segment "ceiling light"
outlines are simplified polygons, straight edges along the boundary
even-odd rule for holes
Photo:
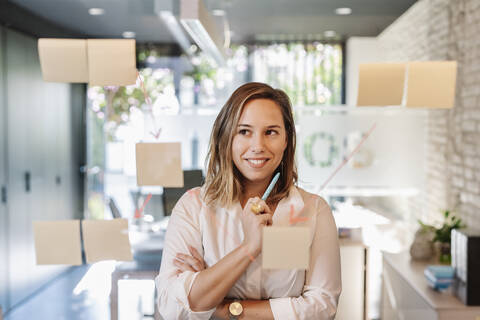
[[[135,32],[130,31],[126,31],[122,33],[123,38],[135,38],[136,34]]]
[[[328,38],[331,38],[336,36],[336,32],[332,30],[328,30],[324,32],[324,36]]]
[[[164,10],[157,13],[164,23],[169,30],[172,35],[185,53],[189,54],[191,45],[190,41],[185,34],[178,21],[171,11]]]
[[[212,14],[215,16],[225,16],[225,11],[220,9],[216,9],[212,11]]]
[[[342,8],[337,8],[335,11],[336,14],[339,15],[350,15],[352,13],[352,9],[347,7],[340,7]]]
[[[217,27],[212,17],[203,4],[202,0],[181,0],[180,7],[180,21],[182,25],[202,51],[211,56],[215,60],[218,65],[225,65],[225,60],[222,47],[222,41]]]
[[[90,8],[88,11],[89,14],[92,15],[96,16],[97,15],[103,15],[105,12],[105,10],[101,8]]]

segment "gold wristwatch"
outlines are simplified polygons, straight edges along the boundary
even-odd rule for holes
[[[235,301],[231,303],[230,303],[228,308],[229,312],[229,319],[232,320],[239,319],[239,317],[242,313],[243,311],[243,307],[240,302],[236,301]]]

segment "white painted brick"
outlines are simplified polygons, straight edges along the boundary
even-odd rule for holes
[[[455,106],[452,110],[433,110],[428,112],[426,129],[425,182],[425,194],[409,200],[409,208],[415,213],[411,217],[427,217],[431,219],[441,219],[438,209],[444,206],[453,206],[456,201],[460,201],[461,214],[465,216],[468,222],[480,229],[480,51],[480,0],[419,0],[378,37],[380,46],[384,52],[384,61],[441,60],[458,60],[457,82],[458,82]]]
[[[473,193],[477,194],[480,193],[480,183],[475,181],[476,182],[468,181],[466,184],[466,189]]]

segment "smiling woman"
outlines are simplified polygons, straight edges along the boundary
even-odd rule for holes
[[[341,288],[339,248],[335,223],[329,206],[323,199],[296,187],[297,173],[294,157],[296,143],[294,122],[290,102],[286,94],[263,83],[247,83],[235,91],[221,110],[213,126],[210,143],[206,181],[204,186],[189,191],[180,199],[173,210],[167,230],[160,272],[156,279],[159,311],[165,319],[209,319],[213,316],[222,319],[334,319]],[[305,227],[310,234],[308,245],[310,252],[310,261],[307,269],[262,269],[261,261],[263,229],[271,227],[289,227],[293,225]],[[280,178],[265,201],[260,198],[276,173],[280,173]],[[302,219],[291,220],[292,213],[302,213]],[[261,207],[260,212],[254,211],[253,207]],[[289,259],[289,252],[285,252],[284,259]]]

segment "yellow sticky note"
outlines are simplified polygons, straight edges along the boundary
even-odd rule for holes
[[[67,220],[65,221],[34,221],[33,224],[34,240],[35,244],[36,260],[37,265],[63,264],[66,265],[82,265],[81,250],[80,225],[79,220]]]
[[[136,143],[136,150],[137,186],[152,186],[175,187],[183,187],[183,173],[181,165],[181,143]]]
[[[262,264],[262,268],[267,269],[308,269],[310,256],[310,250],[309,246],[310,236],[310,229],[306,227],[264,227],[263,231]]]
[[[128,220],[124,219],[115,219],[111,220],[82,220],[82,233],[87,263],[91,263],[103,260],[109,260],[130,261],[133,259],[131,249],[128,233]]]
[[[402,101],[404,89],[406,65],[405,63],[371,63],[367,64],[360,64],[359,69],[359,83],[357,105],[360,106],[398,106],[402,104]]]
[[[422,62],[409,62],[408,67],[407,94],[406,105],[408,107],[452,108],[454,106],[457,68],[457,61],[424,61]]]
[[[89,81],[90,85],[107,86],[114,85],[119,86],[132,85],[136,83],[137,74],[136,63],[135,39],[88,39],[87,45],[88,51],[88,63]]]
[[[41,66],[42,74],[44,81],[55,82],[61,82],[84,83],[88,82],[87,47],[87,41],[83,39],[50,39],[42,38],[38,40],[38,46],[39,58]]]

